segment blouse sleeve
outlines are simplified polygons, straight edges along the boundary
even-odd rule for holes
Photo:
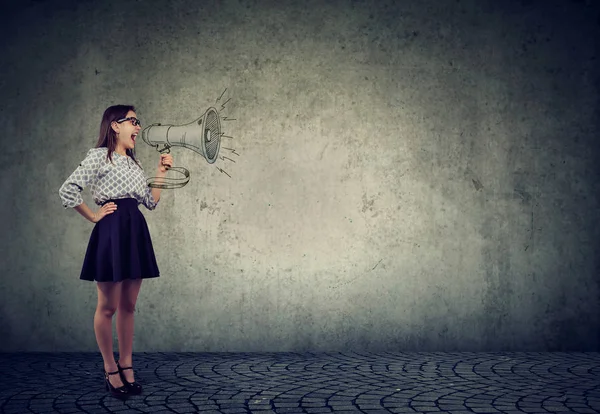
[[[59,194],[64,208],[73,208],[83,203],[83,199],[81,193],[86,186],[95,180],[100,166],[100,157],[98,152],[93,149],[90,149],[85,158],[79,165],[76,170],[72,173],[62,185],[59,190]]]
[[[153,197],[151,192],[152,188],[148,186],[146,186],[146,192],[145,194],[142,202],[147,209],[149,210],[153,210],[157,207],[158,201],[155,201],[154,197]]]
[[[154,210],[156,207],[158,203],[153,197],[151,192],[152,188],[147,184],[145,186],[145,191],[143,195],[142,202],[143,205],[149,210]],[[146,175],[142,167],[142,170],[145,182],[147,183],[148,180]],[[141,169],[141,162],[138,160],[140,167]]]

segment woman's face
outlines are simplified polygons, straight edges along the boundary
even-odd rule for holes
[[[123,121],[113,123],[113,128],[117,134],[117,148],[122,148],[124,153],[128,149],[133,149],[135,145],[135,141],[140,130],[141,126],[137,120],[135,111],[129,111]]]

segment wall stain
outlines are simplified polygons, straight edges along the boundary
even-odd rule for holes
[[[362,200],[363,202],[363,206],[361,210],[363,213],[367,211],[368,210],[372,212],[375,199],[376,198],[372,198],[371,200],[368,199],[366,194],[363,194]]]
[[[472,179],[472,182],[474,186],[476,191],[481,191],[479,190],[483,189],[483,186],[480,181],[476,179]]]
[[[330,289],[336,289],[340,287],[345,286],[352,283],[361,278],[362,278],[368,274],[370,272],[365,272],[351,279],[344,282],[339,283],[335,285],[331,285],[327,287]],[[370,271],[372,271],[381,263],[383,259],[380,259]]]
[[[515,188],[514,191],[516,198],[520,198],[525,204],[529,204],[532,198],[531,194],[524,190],[523,189]]]

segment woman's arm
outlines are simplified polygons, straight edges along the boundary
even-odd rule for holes
[[[96,216],[87,205],[84,202],[73,208],[78,211],[82,216],[91,222],[94,223],[96,222]]]
[[[74,207],[79,213],[91,222],[96,223],[103,219],[106,215],[114,213],[117,209],[117,205],[113,202],[109,202],[104,204],[99,208],[97,212],[93,213],[83,201],[80,205]]]
[[[160,198],[160,194],[162,189],[159,187],[153,187],[151,191],[152,196],[154,199],[157,204]],[[161,172],[159,167],[156,172],[156,174],[155,178],[164,178],[166,175],[166,170],[165,172]],[[156,180],[158,181],[154,184],[165,184],[163,183],[167,180]]]

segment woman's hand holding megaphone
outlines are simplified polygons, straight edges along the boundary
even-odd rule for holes
[[[160,157],[158,169],[160,173],[166,173],[167,170],[173,166],[173,159],[172,155],[168,154],[161,154]]]
[[[157,176],[152,178],[147,179],[148,186],[152,188],[169,189],[184,187],[189,181],[190,174],[188,170],[182,167],[173,167],[173,157],[169,153],[169,147],[167,147],[162,150],[159,150],[161,153],[157,171]],[[175,179],[176,183],[172,184],[165,182],[168,180],[174,180],[165,176],[168,169],[179,172],[186,177],[182,179]],[[157,181],[153,178],[159,179]]]

